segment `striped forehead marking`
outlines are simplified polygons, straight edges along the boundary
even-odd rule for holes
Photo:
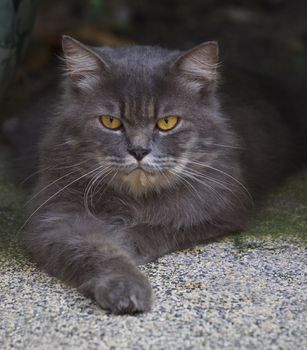
[[[123,111],[124,115],[124,118],[132,122],[138,122],[155,118],[156,114],[156,107],[153,98],[142,96],[141,98],[127,99],[125,100],[124,105]]]

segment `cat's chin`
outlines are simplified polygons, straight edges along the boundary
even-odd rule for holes
[[[122,180],[125,185],[128,189],[128,191],[137,196],[140,195],[145,194],[152,191],[159,191],[163,188],[170,186],[169,178],[169,174],[166,172],[162,174],[158,173],[149,172],[141,168],[137,168],[122,176]]]

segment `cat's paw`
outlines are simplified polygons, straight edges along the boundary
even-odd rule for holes
[[[123,276],[118,276],[107,279],[102,279],[97,285],[95,291],[95,299],[101,306],[115,314],[133,314],[145,312],[150,310],[152,302],[152,289],[147,279],[141,275]]]

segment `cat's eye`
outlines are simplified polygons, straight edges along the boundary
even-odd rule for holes
[[[159,130],[164,131],[169,131],[176,127],[178,123],[179,119],[177,116],[165,116],[167,117],[160,118],[157,122],[157,126]]]
[[[117,130],[121,128],[122,127],[122,123],[120,119],[109,115],[103,115],[99,117],[101,124],[105,127],[112,130]]]

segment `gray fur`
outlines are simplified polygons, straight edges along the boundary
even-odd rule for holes
[[[119,48],[89,48],[68,37],[64,37],[63,44],[67,67],[62,96],[55,107],[56,112],[46,127],[40,146],[40,175],[32,200],[26,235],[28,245],[34,257],[45,270],[79,289],[83,293],[93,298],[103,307],[115,313],[131,313],[149,311],[153,294],[149,283],[136,266],[151,261],[167,253],[196,245],[245,228],[252,205],[252,199],[275,183],[288,168],[292,150],[288,133],[276,111],[239,106],[242,100],[218,92],[217,47],[215,43],[204,44],[185,53],[153,47],[130,46]],[[180,124],[170,132],[160,132],[156,127],[157,119],[169,115],[180,115]],[[123,119],[124,130],[110,131],[101,125],[98,117],[107,114]],[[147,149],[151,152],[139,162],[127,151],[129,147]]]

